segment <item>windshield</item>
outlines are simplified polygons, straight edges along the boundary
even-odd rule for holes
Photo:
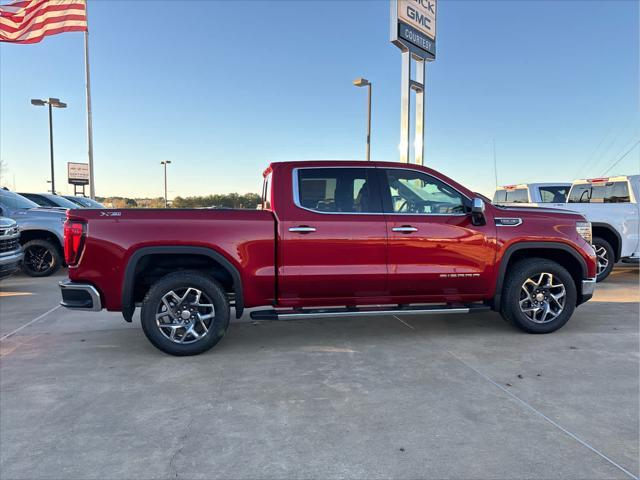
[[[0,206],[11,210],[22,209],[27,209],[36,208],[39,206],[35,203],[13,192],[8,191],[0,189]]]

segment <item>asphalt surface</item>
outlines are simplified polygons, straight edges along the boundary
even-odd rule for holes
[[[582,479],[636,478],[639,474],[639,280],[637,267],[620,267],[597,290],[595,300],[579,308],[566,327],[551,335],[527,335],[509,326],[496,314],[360,318],[282,322],[234,321],[225,339],[211,352],[197,357],[177,358],[162,354],[145,339],[136,316],[133,324],[126,324],[118,313],[69,312],[58,306],[57,282],[63,278],[32,279],[18,276],[0,282],[0,475],[1,479],[172,478],[256,479],[261,478],[525,478]]]

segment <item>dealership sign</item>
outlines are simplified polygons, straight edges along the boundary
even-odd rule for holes
[[[427,60],[434,60],[436,52],[436,0],[391,0],[391,41],[402,49],[407,49]]]
[[[78,163],[68,162],[68,183],[75,185],[89,185],[89,165],[84,163]]]

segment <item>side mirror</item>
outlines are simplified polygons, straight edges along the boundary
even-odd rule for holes
[[[486,208],[485,203],[481,198],[473,198],[471,209],[472,219],[473,224],[479,226],[486,224],[485,211]]]

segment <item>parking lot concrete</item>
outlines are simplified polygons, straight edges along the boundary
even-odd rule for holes
[[[118,478],[212,478],[235,479],[278,478],[637,478],[639,471],[639,306],[638,267],[622,267],[598,287],[594,300],[579,308],[564,329],[549,335],[526,335],[506,324],[497,314],[329,319],[283,322],[253,322],[245,318],[232,324],[225,339],[213,351],[196,357],[174,358],[157,351],[144,337],[137,317],[128,325],[118,313],[70,312],[56,306],[59,299],[57,282],[64,277],[34,279],[18,276],[0,282],[0,478]]]

